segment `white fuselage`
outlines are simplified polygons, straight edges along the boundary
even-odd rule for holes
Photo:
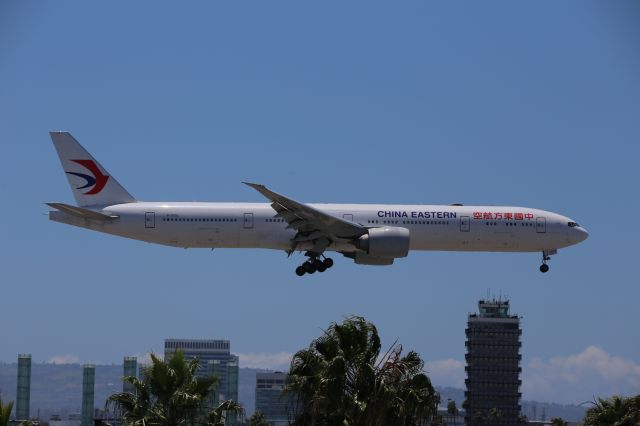
[[[482,251],[499,252],[538,252],[558,249],[579,243],[587,238],[587,232],[567,217],[547,211],[521,207],[496,206],[417,205],[332,204],[308,204],[312,207],[333,216],[370,228],[386,226],[402,227],[410,230],[410,250]],[[95,211],[119,217],[111,221],[103,222],[80,218],[60,211],[50,211],[51,220],[147,242],[186,248],[261,248],[289,250],[296,231],[288,228],[284,220],[276,217],[273,208],[267,203],[132,202],[104,207]],[[352,252],[357,250],[354,245],[344,242],[333,242],[327,249],[332,251]],[[311,249],[311,242],[295,247],[299,250]]]

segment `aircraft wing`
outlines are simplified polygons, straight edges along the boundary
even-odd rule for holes
[[[288,227],[299,231],[293,242],[311,241],[325,238],[331,241],[338,239],[351,239],[359,237],[366,234],[367,230],[362,226],[328,214],[305,204],[296,201],[267,189],[264,185],[252,183],[244,182],[243,183],[255,189],[272,202],[271,206],[277,212],[277,216],[282,218],[288,223]]]

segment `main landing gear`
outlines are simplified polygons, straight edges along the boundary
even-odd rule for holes
[[[542,264],[539,269],[543,273],[545,273],[549,271],[549,266],[547,265],[547,261],[551,260],[550,255],[551,255],[556,253],[556,250],[553,250],[549,251],[543,251],[542,254]]]
[[[298,276],[302,276],[306,273],[311,274],[315,273],[316,271],[323,272],[333,266],[333,260],[330,258],[324,258],[324,260],[320,260],[317,256],[310,256],[308,260],[304,263],[296,268],[295,272]]]

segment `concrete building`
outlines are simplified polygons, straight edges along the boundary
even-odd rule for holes
[[[91,364],[84,364],[83,367],[82,403],[81,414],[81,426],[94,426],[95,380],[95,365]]]
[[[487,301],[479,300],[479,313],[469,315],[466,333],[467,339],[466,343],[467,351],[465,356],[467,364],[465,369],[467,374],[465,397],[465,423],[469,426],[490,424],[494,426],[519,426],[520,406],[520,388],[521,382],[519,378],[521,370],[520,339],[521,333],[519,317],[509,315],[509,301],[493,300]]]
[[[30,419],[30,395],[31,373],[31,354],[18,354],[18,361],[17,391],[16,396],[16,420],[21,421]]]
[[[266,421],[272,426],[284,426],[289,424],[289,413],[292,408],[292,400],[290,396],[283,395],[286,383],[287,375],[281,372],[275,372],[273,373],[257,373],[256,377],[255,406],[255,410],[261,412],[264,416]]]
[[[187,360],[198,358],[200,362],[199,368],[197,374],[203,376],[209,375],[213,372],[217,376],[219,381],[216,390],[209,403],[211,404],[230,399],[238,402],[238,357],[230,353],[230,342],[226,340],[184,339],[165,339],[164,348],[164,354],[165,360],[169,360],[178,349],[183,351]],[[237,419],[232,416],[228,416],[226,424],[232,426],[237,424]]]

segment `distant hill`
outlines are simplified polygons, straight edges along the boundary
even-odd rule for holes
[[[560,417],[567,421],[576,422],[583,419],[586,411],[586,408],[575,405],[565,405],[553,403],[524,400],[521,402],[522,410],[522,414],[526,415],[531,420],[541,420],[543,419],[548,420],[555,417]],[[436,387],[441,397],[441,404],[446,406],[448,399],[454,400],[460,409],[464,400],[464,390],[456,388],[446,387]]]
[[[31,416],[37,416],[39,409],[41,418],[47,420],[52,413],[65,416],[69,413],[80,413],[82,386],[82,366],[78,364],[39,364],[33,363],[32,368]],[[532,420],[545,418],[560,417],[569,421],[577,421],[583,418],[586,409],[573,405],[564,405],[531,401],[522,401],[522,412]],[[96,365],[95,408],[103,408],[108,396],[122,390],[123,365]],[[245,408],[248,416],[252,414],[255,408],[255,385],[256,373],[270,371],[261,369],[239,368],[239,399]],[[15,400],[17,381],[17,363],[0,363],[0,395],[4,401]],[[460,408],[464,398],[464,390],[447,387],[437,387],[444,405],[448,399],[454,400]]]

